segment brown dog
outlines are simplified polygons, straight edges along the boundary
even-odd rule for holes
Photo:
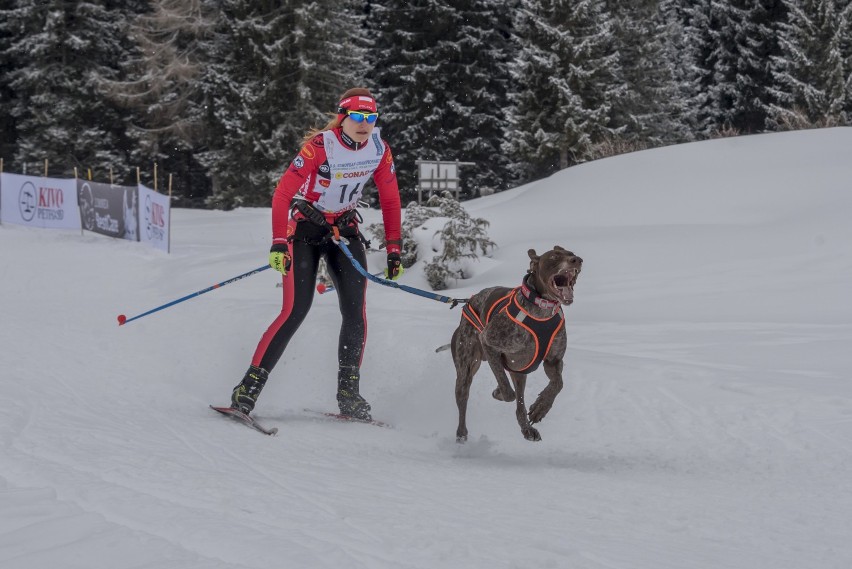
[[[467,441],[466,412],[471,382],[483,359],[487,360],[499,386],[491,393],[495,399],[508,402],[516,401],[516,416],[524,437],[532,442],[541,440],[540,434],[532,425],[544,419],[563,386],[562,371],[567,339],[561,306],[573,303],[573,289],[581,269],[582,259],[566,249],[557,246],[539,257],[533,249],[529,249],[530,267],[521,286],[514,289],[503,287],[487,288],[472,296],[465,308],[460,324],[453,334],[451,348],[457,375],[455,392],[459,413],[457,442]],[[542,363],[549,382],[527,412],[524,400],[526,377]],[[514,391],[508,380],[507,372],[512,379]]]

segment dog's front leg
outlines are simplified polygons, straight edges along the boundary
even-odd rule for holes
[[[496,399],[501,401],[510,402],[515,400],[515,393],[511,386],[503,364],[501,351],[483,342],[483,349],[487,360],[496,379],[499,387],[492,392],[492,396]]]
[[[541,437],[538,431],[532,426],[528,417],[527,410],[524,399],[525,386],[526,382],[526,375],[513,372],[509,372],[515,387],[516,393],[516,418],[523,434],[526,440],[533,441],[540,441]]]
[[[549,380],[548,384],[538,396],[536,400],[530,408],[529,418],[532,423],[537,423],[544,419],[551,408],[556,397],[563,387],[563,381],[562,377],[563,363],[562,359],[546,359],[543,363],[544,370]]]

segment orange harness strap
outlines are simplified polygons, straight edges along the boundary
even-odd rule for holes
[[[553,342],[564,322],[564,316],[560,307],[553,315],[545,319],[539,319],[534,317],[519,304],[517,294],[521,287],[517,287],[493,303],[487,312],[484,322],[469,303],[464,306],[462,314],[480,334],[495,313],[505,312],[508,318],[526,331],[532,336],[536,349],[532,360],[520,370],[512,370],[518,373],[529,374],[537,369],[550,351]]]

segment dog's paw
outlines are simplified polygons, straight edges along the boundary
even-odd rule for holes
[[[493,398],[499,401],[510,402],[514,401],[516,396],[514,391],[510,389],[508,395],[503,395],[499,387],[492,392]]]
[[[528,416],[531,423],[534,424],[541,422],[545,417],[551,408],[552,406],[552,401],[547,401],[537,400],[530,408]]]
[[[526,440],[536,442],[541,441],[541,436],[537,429],[536,429],[531,426],[527,426],[529,427],[522,428],[522,432]]]
[[[456,442],[461,444],[468,440],[468,432],[466,428],[460,427],[462,428],[457,429],[456,436]]]

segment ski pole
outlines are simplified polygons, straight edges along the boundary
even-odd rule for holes
[[[178,299],[162,305],[139,315],[128,318],[123,314],[118,316],[118,322],[120,326],[132,321],[164,309],[192,298],[201,295],[255,274],[270,268],[270,265],[265,265],[255,269],[196,292],[190,294]]]
[[[456,299],[426,291],[398,283],[395,281],[379,277],[369,273],[362,266],[354,257],[345,242],[345,239],[342,238],[333,240],[348,258],[357,271],[372,281],[385,286],[402,290],[422,297],[441,302],[451,304],[450,308],[453,308],[460,303],[467,303],[470,299]]]

